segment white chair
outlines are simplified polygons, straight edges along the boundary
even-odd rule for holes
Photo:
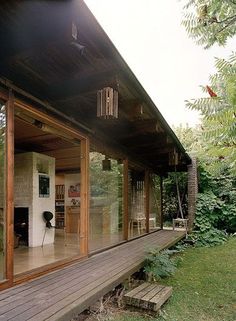
[[[129,226],[131,233],[131,235],[133,235],[134,227],[137,226],[138,235],[141,235],[142,231],[146,229],[146,218],[143,212],[137,212],[135,216],[130,219]]]

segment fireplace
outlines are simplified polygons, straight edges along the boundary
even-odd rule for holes
[[[28,246],[29,240],[28,241],[29,229],[29,209],[26,207],[16,207],[18,208],[14,208],[14,229],[15,235],[18,235],[19,237],[19,245],[23,245]]]

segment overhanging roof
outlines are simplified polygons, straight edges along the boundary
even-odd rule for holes
[[[0,25],[0,39],[1,43],[0,60],[0,76],[10,80],[13,84],[49,104],[57,110],[82,123],[96,134],[101,136],[110,143],[115,142],[126,149],[133,157],[144,163],[157,172],[165,172],[175,170],[170,160],[175,150],[178,154],[178,161],[177,170],[186,170],[187,166],[191,161],[180,142],[140,83],[83,1],[77,0],[75,1],[2,1],[0,9],[1,18]],[[96,117],[96,91],[106,86],[117,87],[119,92],[119,118],[115,120],[101,120]],[[78,32],[78,38],[76,42],[85,47],[83,55],[72,43],[71,29],[72,23],[76,24]]]

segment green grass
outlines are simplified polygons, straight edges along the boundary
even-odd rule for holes
[[[124,313],[124,315],[121,314],[114,320],[119,321],[140,321],[144,320],[159,321],[236,321],[236,238],[232,238],[223,245],[210,248],[188,248],[182,255],[183,260],[181,264],[174,276],[161,281],[160,283],[173,286],[173,294],[169,301],[163,308],[160,317],[153,317],[147,318],[144,316],[140,316]]]

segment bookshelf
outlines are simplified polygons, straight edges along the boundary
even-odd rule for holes
[[[62,230],[65,226],[65,185],[56,185],[55,188],[55,214],[56,224],[56,228],[61,228]]]

